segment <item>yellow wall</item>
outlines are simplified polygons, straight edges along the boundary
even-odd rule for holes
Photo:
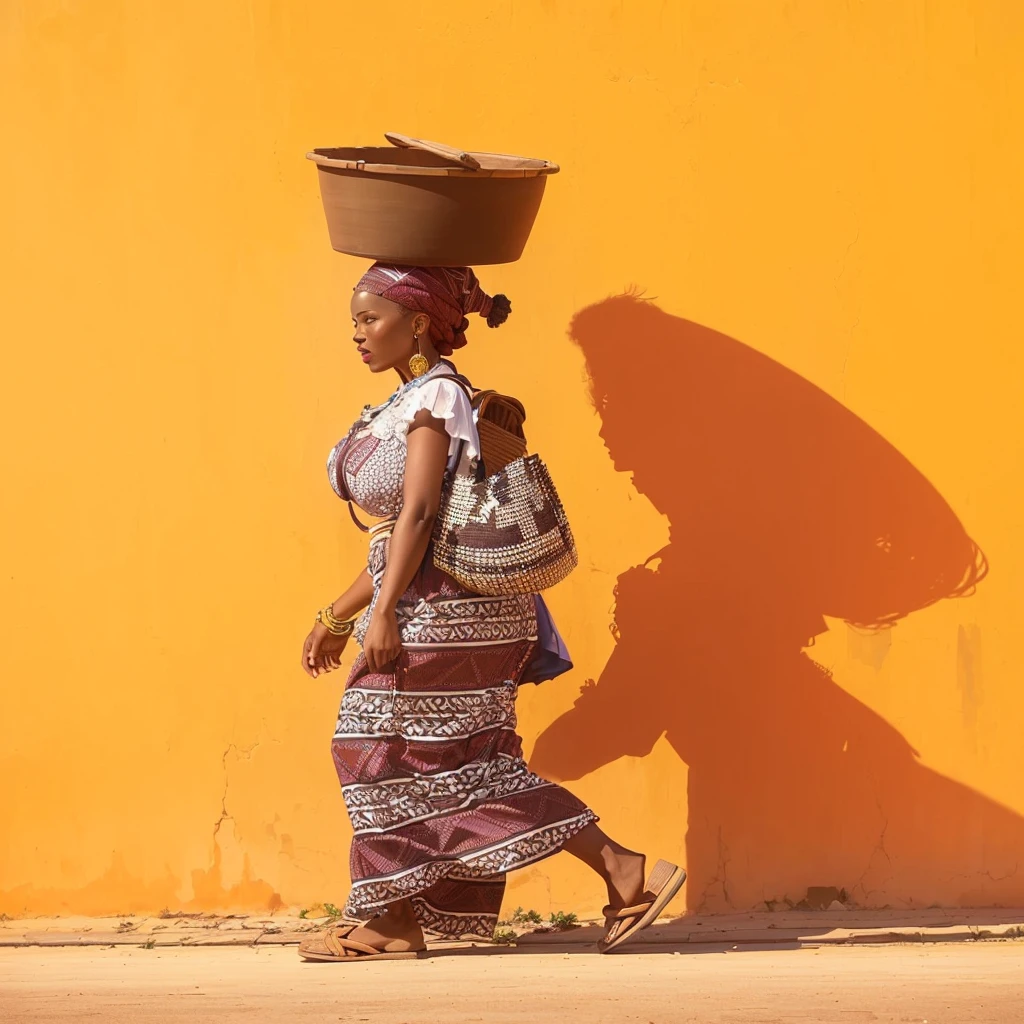
[[[329,250],[310,147],[379,142],[385,129],[560,161],[523,261],[480,271],[484,286],[511,295],[516,312],[500,333],[476,329],[459,368],[526,401],[531,432],[563,491],[581,550],[581,569],[550,596],[578,668],[521,696],[521,728],[528,750],[610,660],[615,579],[665,546],[672,518],[672,565],[629,606],[630,650],[606,692],[626,729],[645,734],[635,755],[613,759],[615,716],[604,715],[600,767],[589,771],[585,732],[551,733],[537,759],[563,775],[621,841],[691,863],[692,882],[676,906],[716,910],[802,895],[808,885],[846,885],[863,904],[1022,902],[1024,813],[1022,623],[1020,266],[1024,15],[1017,5],[979,0],[751,3],[740,0],[481,0],[393,2],[378,16],[363,2],[184,1],[177,4],[10,0],[0,10],[2,429],[0,911],[11,914],[275,906],[344,898],[349,831],[328,750],[343,674],[312,682],[298,668],[299,647],[315,609],[357,571],[365,543],[326,484],[324,456],[364,402],[384,397],[394,381],[369,377],[348,350],[347,294],[363,264]],[[761,574],[753,604],[736,569],[724,586],[685,510],[713,529],[724,556],[773,541],[759,509],[787,510],[785,494],[733,490],[721,465],[709,497],[687,458],[709,470],[726,435],[734,455],[806,399],[838,432],[788,479],[813,534],[781,529],[803,567],[832,535],[837,501],[889,494],[871,456],[886,438],[899,489],[919,470],[938,492],[922,499],[903,554],[947,502],[992,566],[976,593],[909,612],[891,632],[865,636],[822,599],[806,610],[831,617],[809,654],[833,674],[817,686],[793,636],[762,627],[792,591]],[[636,285],[661,309],[624,317],[610,337],[632,389],[633,445],[643,430],[681,499],[668,514],[613,467],[586,389],[583,352],[566,335],[574,314]],[[564,854],[510,878],[510,904],[591,912],[603,902],[598,886]],[[671,339],[741,364],[777,391],[740,400],[716,380],[728,417],[702,431],[693,409],[720,410]],[[735,522],[742,535],[730,546],[720,525]],[[703,587],[726,605],[711,615]],[[688,579],[692,557],[707,578]]]

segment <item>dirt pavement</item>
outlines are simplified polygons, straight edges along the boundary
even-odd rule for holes
[[[686,952],[646,950],[602,956],[590,952],[488,948],[439,952],[424,960],[343,965],[302,963],[293,946],[180,948],[0,948],[0,1018],[5,1024],[102,1022],[109,1024],[240,1022],[372,1022],[376,1024],[547,1024],[640,1022],[644,1024],[755,1024],[905,1022],[936,1024],[1024,1023],[1024,941],[805,948],[687,947]]]
[[[919,941],[940,942],[1003,938],[1024,938],[1024,908],[933,908],[922,910],[860,910],[841,907],[837,910],[749,912],[726,915],[686,915],[657,922],[635,940],[647,945],[671,945],[682,952],[691,944],[809,945]],[[334,919],[299,916],[298,907],[268,915],[250,913],[133,915],[114,917],[59,916],[36,918],[5,918],[0,914],[0,947],[19,946],[226,946],[296,945],[307,933],[324,927]],[[581,922],[583,926],[560,932],[546,932],[530,923],[511,926],[520,944],[592,947],[604,932],[603,922]],[[449,943],[431,943],[438,947],[454,945]],[[502,929],[508,930],[510,922],[502,922]]]

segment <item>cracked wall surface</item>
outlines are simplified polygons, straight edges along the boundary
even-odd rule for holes
[[[0,14],[0,79],[7,158],[0,164],[3,471],[1,510],[0,912],[9,914],[251,909],[345,901],[349,830],[328,748],[346,671],[313,681],[299,671],[300,645],[318,607],[344,589],[365,558],[364,541],[326,484],[325,455],[365,403],[383,400],[395,384],[353,365],[344,299],[365,263],[330,251],[309,148],[380,142],[386,129],[559,162],[522,261],[478,270],[485,289],[509,293],[516,311],[499,333],[473,328],[457,363],[475,382],[519,396],[573,523],[581,566],[548,600],[577,665],[571,674],[520,695],[520,727],[535,768],[566,779],[621,843],[687,863],[691,881],[672,908],[713,912],[801,900],[810,886],[837,887],[863,906],[1024,904],[1019,623],[1024,613],[1019,313],[1023,13],[981,0],[792,4],[454,0],[438,9],[396,0],[386,62],[359,58],[351,47],[354,3],[185,2],[167,10],[43,1]],[[560,855],[509,878],[511,905],[595,913],[606,896],[577,862]],[[985,554],[989,570],[972,593],[943,565],[923,588],[875,566],[898,551],[906,574],[947,550],[935,539],[950,516]],[[600,306],[610,297],[639,293],[651,304]],[[587,376],[609,383],[605,406]]]

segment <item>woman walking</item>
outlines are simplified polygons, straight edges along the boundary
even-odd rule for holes
[[[478,313],[493,328],[505,321],[511,307],[505,296],[487,296],[470,268],[414,268],[374,264],[354,289],[351,306],[356,351],[373,374],[395,369],[402,383],[383,406],[367,407],[327,460],[330,482],[339,496],[382,520],[371,529],[368,562],[347,591],[320,612],[303,648],[302,665],[313,678],[337,668],[350,635],[362,645],[345,687],[331,750],[354,833],[351,854],[352,888],[345,915],[366,923],[336,925],[306,939],[298,950],[307,959],[348,961],[415,957],[424,950],[424,930],[443,937],[492,936],[503,897],[506,873],[565,849],[594,869],[608,888],[607,931],[598,948],[608,952],[656,919],[686,878],[682,869],[660,860],[645,882],[645,857],[611,840],[598,828],[596,815],[568,791],[531,773],[523,759],[514,710],[518,685],[552,678],[572,666],[540,595],[484,596],[468,591],[432,563],[431,537],[447,472],[473,472],[481,450],[471,402],[446,356],[466,344],[467,314]]]

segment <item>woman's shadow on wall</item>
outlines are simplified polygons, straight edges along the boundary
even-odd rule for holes
[[[968,596],[986,572],[982,555],[943,498],[899,452],[850,411],[795,373],[731,338],[666,313],[651,302],[626,294],[585,309],[575,316],[570,333],[585,354],[604,440],[618,470],[631,470],[635,484],[671,522],[670,545],[618,578],[615,615],[616,647],[599,681],[587,681],[575,706],[541,734],[530,767],[555,781],[578,778],[624,755],[644,756],[663,733],[688,767],[688,855],[690,910],[749,908],[774,899],[800,900],[809,886],[842,886],[864,906],[986,905],[1024,903],[1024,819],[982,795],[923,766],[901,732],[845,691],[804,650],[832,617],[849,622],[854,653],[881,669],[889,653],[893,624],[945,597]],[[960,629],[961,683],[970,688],[974,635]],[[927,679],[913,682],[927,701]]]

